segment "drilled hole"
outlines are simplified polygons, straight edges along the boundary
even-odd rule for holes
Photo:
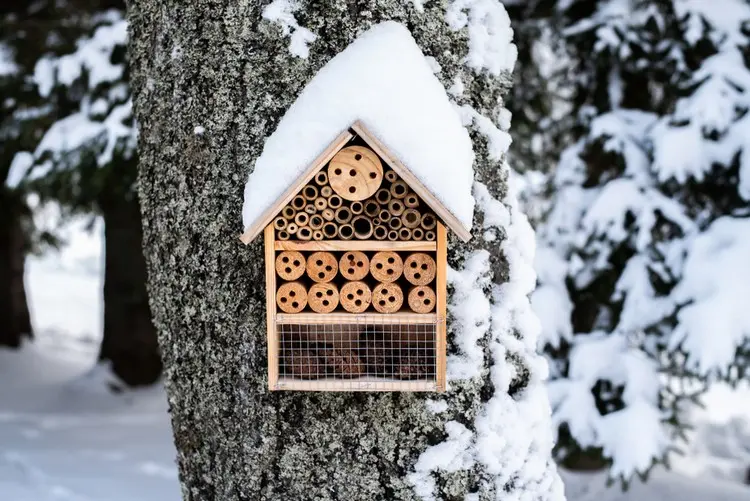
[[[325,270],[329,272],[332,271],[333,268],[329,265],[330,266],[326,266],[325,269]]]
[[[359,289],[358,288],[357,293],[358,295],[362,295],[363,294],[363,290]]]
[[[354,158],[358,161],[361,160],[362,156],[361,154],[357,153]]]
[[[380,300],[379,303],[380,306],[385,306],[386,302],[384,300]]]
[[[285,267],[285,271],[287,274],[291,273],[292,269],[291,271],[291,268],[287,267],[286,269]]]
[[[292,302],[292,307],[294,308],[296,308],[300,305],[296,302]]]
[[[421,276],[421,274],[419,273],[415,273],[414,276],[415,279],[419,280]]]
[[[388,261],[389,264],[393,264],[395,261],[395,260],[393,257],[389,257],[387,261]]]
[[[293,297],[297,294],[293,291],[290,291],[289,294],[290,297]]]
[[[356,266],[361,268],[362,266],[363,268],[364,264],[362,261],[358,261],[356,264]]]
[[[289,262],[289,258],[287,257],[283,257],[282,260],[283,263],[287,263]]]
[[[349,267],[348,272],[351,276],[352,273],[353,275],[355,271],[354,268],[350,268]]]
[[[282,303],[286,303],[287,301],[288,300],[284,297],[280,298],[280,300]]]
[[[381,269],[383,268],[383,264],[381,263],[377,263],[376,266],[377,269]]]
[[[323,294],[322,295],[322,291],[321,293],[320,291],[316,293],[316,297],[321,298]]]
[[[316,263],[317,266],[322,266],[323,264],[322,260],[317,260]]]
[[[327,300],[323,300],[322,303],[324,306],[328,306],[329,305],[329,301]]]
[[[339,170],[338,168],[334,170],[335,175],[341,175],[342,172],[340,168]]]
[[[369,175],[370,178],[372,179],[376,179],[377,175],[375,172],[371,172]]]
[[[429,305],[431,303],[430,299],[425,299],[424,302],[425,305]]]
[[[351,294],[348,294],[347,297],[347,299],[351,300],[355,297]]]
[[[352,169],[349,171],[349,175],[352,177],[355,177],[357,173],[356,170]]]
[[[389,275],[391,275],[395,272],[394,271],[393,269],[389,269],[385,272]]]
[[[417,263],[415,262],[413,262],[410,264],[411,268],[415,268],[417,267]]]
[[[323,279],[325,276],[326,275],[322,272],[321,271],[318,275],[319,278]]]
[[[333,291],[329,289],[329,290],[326,291],[326,295],[331,296],[333,296]]]
[[[423,270],[427,270],[428,268],[427,264],[422,263],[424,264],[421,265],[421,269]]]
[[[390,296],[388,299],[388,301],[393,303],[394,301],[395,303],[395,298],[394,296]]]
[[[352,186],[353,187],[350,187],[348,191],[351,193],[355,193],[356,191],[356,187]]]
[[[417,294],[419,297],[423,297],[425,295],[424,291],[420,290]]]

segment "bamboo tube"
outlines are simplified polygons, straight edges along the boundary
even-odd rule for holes
[[[318,185],[323,186],[327,184],[328,182],[328,177],[326,172],[322,170],[321,170],[314,176],[314,180]]]
[[[374,236],[376,240],[386,240],[388,236],[388,229],[384,226],[375,226],[374,231]]]
[[[416,209],[410,208],[405,210],[401,217],[402,222],[404,227],[412,229],[416,228],[420,225],[421,217],[420,213]]]
[[[310,218],[308,214],[304,212],[301,212],[296,214],[294,221],[297,225],[300,228],[308,225]]]
[[[371,199],[365,202],[364,207],[364,213],[369,216],[373,218],[377,217],[380,211],[380,207],[376,201]]]
[[[306,199],[301,195],[296,195],[292,200],[291,204],[294,209],[300,211],[298,210],[303,210],[305,206],[307,203]]]
[[[288,220],[292,220],[295,216],[296,212],[293,207],[289,206],[285,206],[282,210],[281,214],[284,218]]]
[[[405,241],[411,240],[412,238],[412,230],[408,228],[401,228],[399,231],[399,236],[400,240]]]
[[[350,209],[346,207],[339,207],[335,212],[335,218],[336,222],[344,224],[344,223],[348,223],[352,220],[352,215]]]
[[[328,198],[328,206],[333,209],[336,209],[342,206],[342,199],[338,195],[334,194],[329,197]]]
[[[390,193],[393,198],[401,199],[405,197],[409,192],[408,185],[403,181],[399,180],[392,183],[390,187]]]
[[[398,279],[403,274],[403,262],[401,258],[396,252],[390,251],[380,251],[373,256],[370,262],[370,272],[374,279],[380,282],[389,283]]]
[[[324,240],[324,235],[322,231],[320,230],[314,230],[313,233],[313,240],[318,241],[320,241]]]
[[[364,207],[362,203],[358,201],[355,201],[350,204],[350,209],[353,215],[358,215],[363,213]]]
[[[372,300],[373,307],[380,313],[394,313],[402,308],[404,297],[403,292],[400,286],[395,283],[381,283],[373,289]]]
[[[276,295],[276,301],[279,308],[286,313],[299,313],[307,306],[307,292],[304,286],[299,282],[287,282],[280,286]]]
[[[390,220],[391,216],[390,212],[386,209],[382,209],[379,214],[379,218],[382,222],[384,224],[388,224],[386,223]]]
[[[318,188],[311,184],[309,184],[303,188],[302,193],[306,200],[310,202],[314,201],[318,196]]]
[[[313,231],[312,229],[306,226],[305,227],[301,227],[297,232],[297,236],[299,240],[307,241],[312,239],[312,235]]]
[[[345,253],[344,253],[339,262],[339,269],[342,276],[348,280],[353,281],[362,280],[368,275],[370,263],[369,259],[365,253],[360,251],[350,251]]]
[[[401,228],[403,224],[400,218],[398,217],[392,217],[388,222],[389,229],[390,228],[394,230],[397,230]]]
[[[328,203],[325,197],[319,197],[314,200],[314,205],[317,211],[321,211],[325,210],[328,206]]]
[[[316,214],[309,217],[309,225],[311,229],[316,230],[320,230],[323,226],[324,222],[325,222],[322,216],[318,214]]]
[[[305,257],[302,253],[295,251],[284,251],[279,254],[275,261],[275,267],[277,275],[282,279],[288,281],[293,281],[298,279],[305,273],[306,263]]]
[[[327,199],[333,195],[333,191],[331,187],[329,186],[322,186],[320,190],[320,195],[323,197]]]
[[[338,228],[336,224],[332,222],[328,222],[323,225],[322,231],[325,237],[329,239],[333,239],[337,236],[338,232]]]
[[[354,230],[351,224],[341,224],[338,229],[338,233],[339,237],[343,240],[351,240],[354,236]]]
[[[404,213],[405,208],[402,201],[397,199],[393,199],[388,205],[388,209],[392,216],[399,216]]]
[[[408,282],[414,285],[420,286],[427,285],[435,279],[436,271],[436,265],[435,261],[430,255],[423,253],[413,253],[407,257],[404,263],[404,268],[403,273]]]
[[[379,217],[376,217],[372,219],[372,222],[374,226],[380,226],[383,224]]]
[[[435,292],[431,287],[425,286],[416,286],[411,288],[408,294],[408,304],[411,310],[417,313],[429,313],[434,310],[436,303],[436,296]]]
[[[373,226],[372,222],[368,217],[364,216],[356,216],[352,221],[352,225],[355,237],[361,240],[365,240],[371,237],[373,232]]]
[[[415,240],[420,241],[424,239],[424,231],[420,228],[414,228],[412,231],[412,239]]]
[[[283,230],[279,230],[281,231],[278,231],[276,236],[278,240],[285,241],[289,240],[290,236],[288,232]]]
[[[390,170],[384,174],[385,179],[390,182],[394,182],[398,180],[398,177],[394,170]]]
[[[434,231],[430,230],[425,232],[425,240],[430,241],[435,241],[436,239],[436,235]]]
[[[394,230],[389,230],[387,236],[389,241],[397,241],[398,239],[398,231]]]
[[[417,197],[415,193],[411,192],[409,192],[404,199],[404,203],[407,208],[414,208],[418,207],[419,203],[418,197]]]
[[[275,219],[273,224],[275,229],[279,230],[283,230],[285,229],[287,225],[287,221],[284,217],[279,217]]]
[[[372,298],[372,294],[371,290],[367,284],[361,281],[346,282],[340,291],[340,302],[345,311],[352,313],[361,313],[365,311],[371,303]]]
[[[297,233],[298,229],[298,227],[296,223],[293,222],[288,224],[286,229],[287,231],[290,235],[294,235]]]
[[[378,190],[375,195],[375,198],[378,203],[385,206],[389,203],[391,199],[391,195],[388,189],[383,188],[383,189]]]
[[[314,282],[322,283],[329,282],[335,277],[338,271],[338,262],[332,253],[323,251],[319,251],[310,255],[307,260],[307,264],[306,268],[307,274]]]
[[[314,312],[319,313],[329,313],[336,309],[339,303],[339,292],[337,286],[331,283],[316,283],[309,288],[307,299],[307,303]]]
[[[314,214],[318,211],[317,210],[315,206],[314,203],[310,203],[305,206],[305,212],[310,215]]]
[[[431,230],[435,228],[437,223],[436,219],[434,215],[430,213],[425,213],[427,214],[422,215],[420,223],[421,227],[425,230]]]
[[[321,214],[323,218],[327,221],[333,221],[335,218],[335,213],[332,209],[328,208],[324,210],[323,210]]]

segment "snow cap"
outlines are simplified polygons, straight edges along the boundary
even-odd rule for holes
[[[396,157],[400,160],[468,232],[472,225],[474,202],[472,194],[474,155],[470,138],[455,108],[409,31],[399,23],[390,21],[373,26],[327,63],[309,83],[283,117],[274,133],[268,138],[244,189],[243,223],[245,230],[255,224],[279,199],[283,194],[337,136],[359,120]]]

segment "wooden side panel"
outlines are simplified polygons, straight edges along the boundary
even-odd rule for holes
[[[266,226],[264,233],[266,285],[267,329],[267,340],[268,374],[269,390],[273,390],[277,389],[278,381],[278,370],[279,366],[278,351],[279,345],[275,322],[276,306],[275,298],[276,290],[275,256],[274,243],[274,230],[272,224]]]
[[[437,267],[436,282],[437,306],[436,310],[438,317],[437,324],[437,392],[444,392],[446,389],[446,358],[447,336],[447,234],[446,228],[442,223],[438,222],[437,229],[437,256],[436,263]]]
[[[353,135],[347,130],[339,135],[312,163],[302,175],[267,209],[256,220],[243,234],[239,239],[245,244],[249,244],[260,232],[263,227],[269,224],[277,213],[286,205],[287,205],[300,189],[312,179],[319,169],[323,166],[347,143],[352,139]]]

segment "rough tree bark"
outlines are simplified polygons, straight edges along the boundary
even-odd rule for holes
[[[189,500],[381,501],[420,499],[409,478],[423,450],[446,439],[446,421],[457,421],[473,433],[474,423],[495,391],[490,375],[492,356],[490,329],[479,343],[485,362],[478,378],[451,382],[451,389],[444,395],[267,392],[265,306],[262,238],[247,247],[239,244],[243,185],[265,141],[302,88],[326,62],[372,24],[391,19],[407,25],[425,54],[435,57],[443,69],[439,76],[447,88],[458,75],[467,89],[460,103],[470,105],[478,112],[495,120],[510,82],[509,76],[493,77],[470,70],[463,62],[468,47],[466,30],[452,31],[445,22],[446,1],[428,2],[420,13],[412,3],[393,0],[299,0],[296,21],[318,35],[307,59],[296,58],[289,53],[289,39],[278,26],[262,18],[262,10],[269,2],[133,0],[130,6],[132,80],[140,132],[140,186],[151,305],[160,338],[184,499]],[[479,459],[468,466],[446,467],[427,474],[435,485],[433,500],[557,499],[562,495],[548,448],[532,443],[523,452],[509,448],[501,454],[505,474],[499,475]],[[499,244],[505,236],[505,227],[483,228],[484,214],[476,211],[474,237],[468,245],[451,240],[450,265],[459,270],[468,256],[481,249],[491,259],[486,293],[508,280],[508,264]],[[540,385],[536,370],[523,355],[514,356],[508,348],[508,389],[500,389],[513,415],[514,398]],[[485,184],[495,198],[504,199],[507,181],[488,152],[486,139],[474,129],[477,180]],[[426,398],[445,402],[445,412],[430,412]],[[491,247],[483,238],[486,230],[498,237]],[[462,326],[449,323],[449,342]]]
[[[23,202],[14,194],[5,192],[3,187],[0,187],[0,346],[19,347],[23,339],[32,337],[32,329],[25,288],[24,277],[25,257],[26,253],[25,238],[21,223],[22,213],[24,209]]]
[[[142,248],[142,230],[138,200],[135,193],[124,194],[119,191],[115,193],[105,193],[97,204],[102,212],[105,228],[105,262],[103,296],[104,311],[103,336],[99,359],[111,363],[112,371],[125,383],[131,386],[149,385],[155,382],[161,374],[162,366],[155,328],[152,322],[146,287],[146,266]]]

